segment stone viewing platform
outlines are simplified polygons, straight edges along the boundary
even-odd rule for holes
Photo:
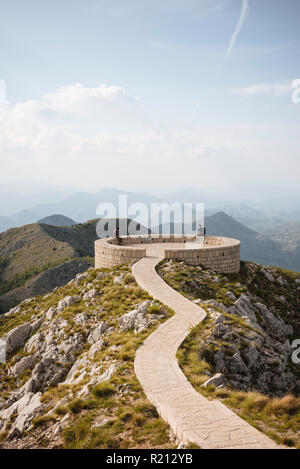
[[[195,235],[143,235],[139,236],[125,236],[120,238],[120,245],[118,239],[114,238],[106,238],[100,239],[95,242],[95,268],[110,267],[121,264],[139,260],[147,256],[157,256],[168,259],[181,260],[192,265],[201,265],[221,273],[237,273],[240,269],[240,241],[235,239],[223,237],[209,236],[205,236],[199,243],[199,238]]]
[[[95,243],[95,268],[108,267],[136,260],[132,267],[132,273],[138,285],[154,298],[171,308],[175,314],[151,334],[146,339],[137,351],[134,364],[136,374],[148,399],[156,408],[159,414],[170,426],[177,437],[185,444],[196,443],[201,449],[279,449],[278,445],[218,401],[209,400],[195,390],[180,369],[176,357],[177,350],[193,327],[205,319],[207,313],[202,307],[190,301],[172,288],[157,274],[156,267],[164,258],[181,260],[194,265],[204,265],[219,272],[238,272],[240,267],[240,242],[231,238],[164,235],[149,235],[145,236],[127,236],[122,239],[120,245],[117,238],[98,239]]]

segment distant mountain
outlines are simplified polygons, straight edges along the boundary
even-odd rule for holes
[[[38,223],[42,223],[54,226],[73,226],[77,224],[75,221],[70,218],[63,215],[57,214],[55,214],[50,216],[42,218],[43,219],[38,220]]]
[[[8,183],[1,182],[0,191],[0,215],[10,216],[13,213],[17,213],[35,205],[37,200],[41,203],[57,202],[64,199],[71,194],[78,190],[73,187],[67,186],[37,184],[30,182],[25,182],[21,183],[20,181],[16,182],[12,181]]]
[[[151,202],[158,203],[166,202],[170,204],[175,202],[184,203],[193,203],[195,208],[196,203],[205,203],[205,212],[207,216],[223,211],[241,223],[260,233],[279,227],[284,223],[300,223],[300,212],[295,211],[292,204],[285,210],[274,205],[270,207],[262,204],[255,204],[248,201],[229,201],[214,194],[192,189],[178,191],[173,193],[158,197],[143,192],[139,193],[125,191],[114,188],[106,188],[94,193],[84,192],[76,192],[63,198],[57,201],[58,194],[49,193],[49,203],[44,203],[46,193],[34,198],[43,202],[33,206],[28,202],[29,210],[23,210],[13,214],[9,214],[12,210],[0,205],[0,232],[10,228],[36,222],[41,219],[57,213],[63,215],[79,222],[85,222],[103,214],[97,212],[97,208],[100,203],[110,203],[118,210],[120,195],[127,195],[128,206],[134,203],[142,203],[149,207]],[[126,215],[115,213],[116,217]],[[135,215],[128,213],[129,217]],[[148,223],[141,221],[144,225]],[[25,200],[33,200],[25,198]]]
[[[300,271],[300,262],[298,263],[295,257],[295,250],[284,250],[280,244],[267,237],[260,234],[242,224],[222,211],[204,219],[208,235],[215,235],[231,237],[241,240],[241,257],[242,259],[266,265],[270,265],[289,269],[291,268]]]
[[[0,313],[7,311],[10,307],[28,297],[28,293],[33,291],[35,295],[51,290],[56,286],[66,283],[84,268],[87,268],[87,263],[92,264],[94,255],[94,241],[99,238],[96,229],[99,219],[95,219],[85,223],[72,226],[55,226],[43,223],[35,223],[12,229],[0,234]],[[114,227],[111,219],[105,219],[103,236],[111,236]],[[123,219],[125,232],[120,230],[120,235],[126,235],[129,223],[135,223],[128,219]],[[138,223],[139,233],[147,233],[148,229]]]
[[[104,203],[108,203],[116,209],[115,218],[122,214],[118,213],[120,203],[119,202],[119,197],[126,194],[128,207],[134,203],[143,203],[148,207],[153,202],[161,202],[160,198],[144,193],[133,193],[113,188],[111,189],[103,189],[95,193],[82,192],[73,194],[60,202],[51,204],[42,204],[34,206],[33,209],[36,213],[42,213],[46,216],[56,213],[60,213],[77,221],[82,222],[92,219],[98,216],[113,217],[112,213],[105,215],[96,211],[100,204]],[[128,213],[128,217],[135,215]]]
[[[239,222],[224,212],[219,212],[205,218],[206,235],[224,236],[239,239],[241,242],[241,259],[258,263],[260,264],[273,266],[300,271],[300,246],[296,249],[286,249],[279,243],[265,236],[258,233]],[[193,226],[188,228],[174,223],[168,224],[163,224],[153,229],[152,233],[181,233],[182,231],[186,234],[190,234],[196,231],[198,223],[194,221]]]
[[[103,189],[95,193],[81,192],[75,193],[59,202],[35,205],[31,210],[19,212],[11,216],[0,216],[0,232],[13,227],[18,227],[23,225],[37,222],[41,219],[52,215],[58,213],[77,221],[78,222],[84,222],[99,217],[117,217],[122,214],[118,214],[119,206],[119,195],[127,195],[128,208],[131,204],[138,203],[142,203],[149,207],[152,202],[161,203],[161,199],[145,193],[132,193],[113,188],[111,189]],[[101,213],[97,213],[97,209],[100,203],[109,203],[116,210],[115,214],[111,213],[105,214]],[[148,220],[142,221],[142,224],[147,224]],[[136,215],[128,213],[128,217]]]
[[[267,235],[270,230],[275,230],[280,229],[283,225],[290,224],[291,226],[300,222],[300,214],[299,210],[292,209],[288,205],[286,209],[279,209],[275,203],[270,207],[265,205],[259,206],[249,203],[240,203],[236,202],[236,203],[217,205],[213,213],[218,213],[219,211],[223,211],[238,221],[254,230]]]
[[[207,234],[215,235],[218,233],[222,236],[235,237],[231,235],[235,232],[235,236],[239,239],[244,236],[257,236],[258,233],[244,225],[222,211],[215,214],[205,218],[205,225],[207,230]]]
[[[0,232],[2,232],[9,229],[13,227],[19,227],[28,224],[36,222],[40,217],[39,214],[34,212],[30,210],[23,210],[11,216],[0,216]]]

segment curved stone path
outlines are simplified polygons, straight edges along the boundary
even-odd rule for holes
[[[176,357],[176,353],[178,348],[189,333],[191,327],[202,321],[207,314],[204,310],[181,295],[169,286],[164,281],[156,272],[155,267],[163,258],[163,252],[166,247],[172,247],[170,243],[166,244],[155,244],[147,246],[147,256],[133,265],[132,272],[138,284],[152,296],[173,309],[176,314],[162,325],[149,336],[138,350],[135,359],[135,371],[147,397],[156,407],[162,418],[167,421],[178,438],[186,442],[195,443],[203,449],[279,449],[278,445],[238,416],[219,401],[210,401],[196,391],[188,381],[180,369]]]

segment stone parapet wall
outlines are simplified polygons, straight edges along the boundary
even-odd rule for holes
[[[123,245],[118,245],[111,243],[115,240],[109,239],[100,239],[95,242],[95,268],[109,268],[118,265],[127,263],[138,260],[146,256],[146,248],[126,247]]]
[[[165,249],[165,258],[170,259],[182,260],[188,264],[193,265],[200,265],[220,273],[238,273],[240,269],[240,244],[233,246],[212,247],[206,248],[204,247],[200,249]]]
[[[190,248],[192,242],[196,240],[195,235],[144,235],[142,236],[134,236],[122,237],[120,246],[115,238],[100,239],[95,242],[95,267],[100,268],[105,267],[109,268],[118,265],[136,261],[146,256],[146,247],[142,245],[161,243],[172,244],[176,243],[180,244],[189,243],[189,248],[168,246],[163,250],[165,258],[170,259],[182,260],[187,263],[193,265],[200,265],[211,269],[221,273],[235,273],[240,271],[240,242],[234,239],[222,237],[210,236],[205,237],[205,243],[201,245],[195,242],[195,248]]]

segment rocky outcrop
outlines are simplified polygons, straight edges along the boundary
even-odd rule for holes
[[[242,295],[229,308],[215,301],[209,301],[205,302],[212,321],[208,335],[201,349],[201,356],[212,365],[217,373],[222,374],[228,384],[237,389],[244,390],[254,389],[270,395],[282,396],[290,392],[294,392],[297,386],[297,380],[290,368],[291,345],[289,339],[293,334],[293,327],[285,323],[281,318],[277,318],[266,306],[247,293]],[[216,342],[220,344],[219,348],[215,350]]]
[[[151,305],[151,301],[146,301],[139,306],[135,309],[124,315],[119,319],[120,329],[121,331],[125,331],[133,329],[135,333],[141,332],[149,327],[151,323],[151,318],[147,317],[148,310],[147,308]]]
[[[60,300],[57,306],[57,312],[61,312],[62,311],[67,307],[71,306],[79,300],[81,298],[78,296],[68,296]]]
[[[146,301],[136,305],[134,310],[114,319],[113,323],[108,320],[100,320],[105,311],[101,303],[102,292],[97,286],[97,281],[105,281],[110,276],[111,285],[122,285],[109,272],[99,272],[95,279],[88,271],[77,275],[69,284],[71,294],[62,296],[49,306],[49,294],[42,299],[48,304],[44,311],[39,305],[34,307],[32,318],[9,331],[5,336],[7,353],[10,364],[7,369],[7,378],[15,381],[15,388],[3,399],[0,394],[0,431],[7,431],[9,440],[19,437],[23,431],[29,429],[34,418],[42,413],[50,413],[54,410],[40,400],[47,390],[62,384],[69,386],[79,386],[76,398],[82,398],[88,395],[93,387],[104,381],[109,380],[116,371],[119,365],[116,359],[98,361],[96,356],[109,347],[110,335],[117,330],[121,332],[133,329],[136,334],[147,329],[155,320],[155,315],[149,313],[149,308],[154,302]],[[7,320],[18,314],[21,322],[23,316],[33,309],[34,299],[28,299],[7,313]],[[55,404],[56,408],[69,402],[73,399],[72,391]],[[117,351],[119,347],[113,346],[111,352]],[[124,274],[117,276],[123,280]],[[55,294],[59,291],[55,289]]]
[[[26,323],[24,324],[16,327],[8,333],[6,340],[6,351],[8,355],[10,355],[14,352],[21,348],[24,344],[26,340],[29,336],[31,331],[31,327],[30,323]]]
[[[98,325],[98,326],[92,329],[88,337],[88,343],[93,344],[94,344],[97,342],[98,342],[108,329],[109,327],[107,323],[103,321]]]

